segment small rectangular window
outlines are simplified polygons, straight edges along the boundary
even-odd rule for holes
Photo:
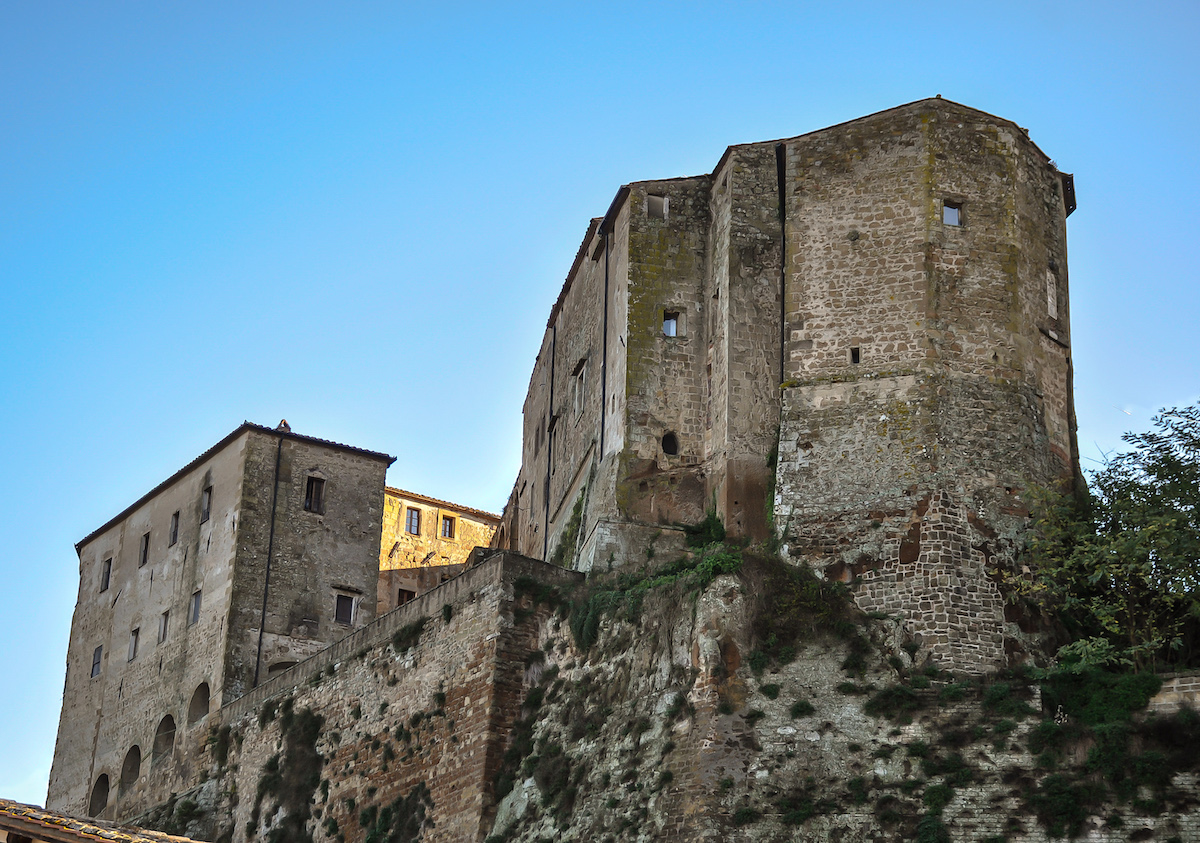
[[[324,488],[325,482],[323,479],[315,477],[308,477],[307,481],[304,508],[305,510],[319,514],[323,514],[324,510]]]
[[[949,226],[963,226],[962,203],[949,200],[944,200],[943,207],[943,224]]]
[[[409,507],[406,514],[406,530],[409,534],[420,535],[420,510],[415,508]]]
[[[188,622],[189,626],[197,623],[199,619],[202,599],[202,592],[198,589],[192,596],[190,604]]]
[[[585,406],[586,384],[586,358],[579,361],[573,372],[572,389],[573,412],[575,418],[579,418],[582,414]]]
[[[669,198],[665,196],[649,194],[647,196],[647,215],[653,218],[666,219],[668,214]]]
[[[93,659],[90,676],[94,678],[100,674],[101,670],[101,663],[103,651],[103,645],[96,647],[93,654]]]
[[[161,614],[160,619],[158,637],[158,643],[162,643],[166,641],[168,636],[169,622],[169,617],[170,613],[168,609]]]
[[[134,628],[131,632],[129,642],[128,657],[128,661],[133,661],[137,654],[140,628]]]
[[[398,605],[402,605],[416,598],[416,591],[400,588],[402,589],[398,589]]]
[[[664,311],[663,316],[663,325],[662,327],[663,335],[667,337],[675,337],[680,335],[680,313],[676,311]]]
[[[455,537],[455,518],[443,515],[442,518],[441,534],[443,538],[452,539]]]
[[[150,533],[148,532],[142,536],[139,557],[139,568],[145,566],[148,561],[148,557],[150,542]]]
[[[1058,305],[1057,278],[1053,271],[1047,269],[1046,278],[1047,311],[1050,319],[1058,319]]]
[[[102,563],[102,568],[99,592],[106,592],[110,586],[111,581],[112,557],[105,559]]]
[[[353,599],[350,595],[336,595],[335,616],[335,621],[340,624],[348,625],[352,624],[353,618]]]
[[[861,352],[859,347],[852,347],[850,350],[851,363],[855,365],[860,364],[861,360]]]
[[[180,512],[176,511],[171,517],[170,525],[168,546],[173,546],[178,542],[178,538]]]
[[[208,521],[211,513],[212,491],[212,487],[208,486],[202,491],[201,504],[200,524]]]

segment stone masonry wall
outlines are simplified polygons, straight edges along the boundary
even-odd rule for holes
[[[185,749],[193,769],[193,789],[179,798],[197,803],[193,831],[228,841],[265,840],[274,828],[291,829],[288,818],[313,802],[308,826],[315,840],[361,840],[367,833],[359,821],[364,809],[379,811],[406,797],[424,807],[424,841],[480,841],[494,809],[493,780],[527,685],[526,664],[536,639],[538,613],[516,583],[523,577],[565,586],[581,576],[510,554],[499,553],[264,684],[207,718],[204,732]],[[310,709],[321,718],[314,740],[297,744],[297,732]],[[273,771],[307,763],[302,774],[271,790]]]

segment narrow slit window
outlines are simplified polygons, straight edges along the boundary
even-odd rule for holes
[[[173,546],[177,543],[178,539],[180,512],[176,511],[171,517],[169,533],[169,546]]]
[[[201,506],[200,523],[206,523],[210,518],[211,513],[212,487],[208,486],[202,491],[201,502]]]
[[[103,560],[102,567],[99,592],[104,592],[108,590],[111,583],[112,557]]]
[[[304,510],[320,514],[324,514],[324,488],[325,482],[323,479],[314,477],[307,478],[306,492],[304,506]]]
[[[90,676],[94,678],[100,674],[101,670],[101,664],[103,652],[103,646],[102,645],[95,647],[93,654],[93,659]]]
[[[850,350],[850,360],[851,364],[856,365],[860,364],[861,360],[861,351],[859,347],[852,347]]]
[[[963,225],[963,203],[950,200],[944,200],[943,207],[943,221],[944,225],[958,227]]]
[[[1047,308],[1048,316],[1052,319],[1058,319],[1058,291],[1057,278],[1052,270],[1047,270],[1046,277],[1046,286]]]
[[[166,641],[168,636],[169,622],[169,617],[170,613],[168,609],[161,614],[160,619],[158,637],[158,642],[162,643]]]
[[[129,641],[128,656],[128,661],[133,661],[137,655],[140,630],[139,628],[134,628],[131,632]]]
[[[148,557],[150,541],[150,533],[148,532],[142,535],[139,556],[139,568],[145,566],[148,561]]]
[[[202,600],[202,592],[198,589],[192,596],[189,608],[188,624],[193,625],[197,623],[199,619]]]

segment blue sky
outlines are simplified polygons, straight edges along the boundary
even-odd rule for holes
[[[742,3],[519,5],[335,3],[39,3],[0,3],[0,348],[1,568],[8,586],[0,643],[10,691],[0,698],[0,796],[42,803],[57,726],[66,644],[79,573],[72,544],[247,419],[394,454],[390,483],[480,508],[500,510],[517,471],[521,403],[545,320],[591,216],[602,215],[622,182],[709,172],[728,144],[791,136],[935,94],[1012,119],[1076,180],[1079,208],[1068,222],[1076,395],[1084,466],[1118,446],[1121,431],[1146,429],[1154,409],[1196,401],[1200,273],[1197,269],[1200,7],[1193,3],[828,4]]]

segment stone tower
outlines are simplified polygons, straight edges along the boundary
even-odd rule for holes
[[[1012,561],[1028,521],[1022,496],[1033,486],[1070,482],[1077,472],[1072,402],[1065,221],[1075,204],[1073,182],[1011,121],[938,98],[923,100],[794,138],[729,147],[710,175],[622,186],[605,217],[593,220],[550,317],[526,400],[523,463],[498,536],[500,545],[586,569],[679,541],[678,524],[698,521],[713,506],[732,535],[760,541],[775,532],[789,557],[852,583],[861,606],[900,615],[907,632],[945,665],[977,670],[1006,658],[1004,605],[990,572]]]

